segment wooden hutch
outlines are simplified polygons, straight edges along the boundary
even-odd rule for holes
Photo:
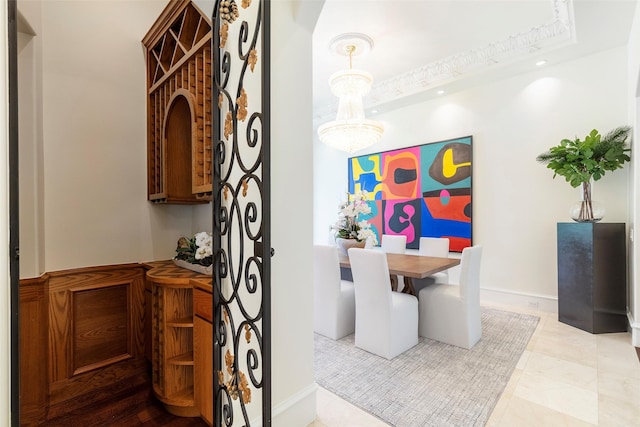
[[[212,63],[210,20],[189,0],[177,0],[169,3],[142,41],[145,48],[147,69],[147,116],[148,200],[157,203],[190,204],[207,202],[211,199],[212,185],[211,149],[212,145],[211,67]]]

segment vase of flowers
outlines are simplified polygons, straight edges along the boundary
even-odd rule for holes
[[[371,208],[368,202],[368,193],[363,190],[352,195],[347,193],[347,200],[339,205],[338,220],[330,227],[335,233],[336,241],[339,247],[346,256],[349,247],[364,247],[368,239],[373,246],[378,244],[376,235],[368,221],[361,217],[371,214]]]
[[[178,240],[176,251],[176,255],[173,260],[176,265],[185,268],[204,274],[212,275],[212,237],[211,233],[205,232],[199,232],[189,239],[182,237]]]

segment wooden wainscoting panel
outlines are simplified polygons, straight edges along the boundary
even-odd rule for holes
[[[49,346],[48,371],[50,408],[48,419],[72,409],[83,402],[90,401],[100,388],[142,373],[147,365],[144,356],[144,267],[139,264],[120,265],[83,268],[49,273],[49,328],[48,332]]]
[[[20,308],[20,324],[19,328],[20,354],[20,422],[22,426],[40,425],[46,420],[47,398],[47,304],[46,292],[48,275],[44,275],[38,278],[20,280],[19,300]]]
[[[49,295],[49,326],[48,337],[49,352],[48,357],[49,361],[48,366],[49,383],[70,377],[72,368],[72,361],[71,346],[67,344],[69,340],[69,336],[72,329],[71,320],[71,315],[72,311],[68,304],[68,292],[64,291],[56,291],[50,290]]]
[[[74,359],[73,373],[74,375],[109,364],[114,360],[122,360],[131,357],[130,338],[129,297],[131,283],[103,288],[75,291],[70,291],[73,304],[73,323],[74,327],[72,340],[74,347],[73,351]]]

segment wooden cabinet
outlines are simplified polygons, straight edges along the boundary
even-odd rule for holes
[[[210,20],[190,0],[174,0],[169,2],[143,40],[145,49],[147,69],[147,142],[148,200],[157,203],[187,204],[206,203],[211,200],[212,184],[212,105],[211,68],[212,64]]]
[[[193,286],[194,328],[194,341],[195,403],[202,417],[209,425],[213,425],[213,397],[212,340],[213,327],[212,322],[212,291],[211,280],[192,280]]]
[[[207,276],[175,266],[172,261],[150,263],[151,269],[145,274],[151,287],[152,376],[153,390],[155,395],[170,413],[180,416],[191,417],[200,416],[200,411],[196,408],[194,396],[193,301],[192,279],[212,280]]]
[[[626,235],[624,223],[557,223],[558,253],[558,309],[559,321],[592,333],[623,332],[627,330],[626,302]]]

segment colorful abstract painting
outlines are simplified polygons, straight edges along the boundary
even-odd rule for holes
[[[472,245],[472,136],[354,157],[348,159],[348,192],[353,193],[363,189],[369,192],[372,211],[368,219],[378,236],[378,242],[382,234],[407,235],[407,248],[418,249],[420,237],[446,237],[450,239],[450,251],[461,252],[464,248]]]

